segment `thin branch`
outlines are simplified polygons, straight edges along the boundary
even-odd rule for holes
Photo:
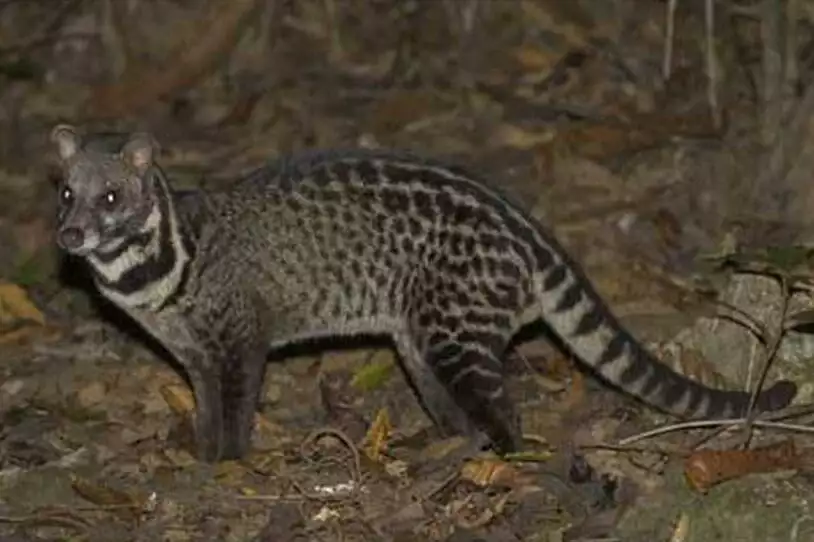
[[[678,0],[668,0],[666,11],[666,32],[662,70],[662,76],[665,81],[669,79],[671,75],[675,32],[675,16]]]
[[[693,420],[685,422],[658,427],[620,440],[613,446],[628,446],[636,442],[664,434],[677,431],[706,428],[729,427],[741,425],[747,422],[747,418],[734,418],[730,419],[708,420]],[[756,427],[777,429],[814,434],[814,426],[806,425],[792,424],[767,420],[754,420],[752,424]]]
[[[715,25],[714,12],[714,4],[713,0],[705,0],[705,22],[707,85],[707,97],[714,125],[716,129],[720,129],[722,124],[721,114],[718,96],[719,80],[717,55],[715,43],[714,29]]]

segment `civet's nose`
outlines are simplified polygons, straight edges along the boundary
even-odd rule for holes
[[[79,228],[71,227],[60,230],[57,237],[58,244],[63,248],[67,250],[74,250],[81,247],[84,241],[84,236],[82,231]]]

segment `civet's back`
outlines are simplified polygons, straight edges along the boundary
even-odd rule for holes
[[[62,124],[52,132],[65,168],[58,237],[61,247],[88,260],[99,290],[157,338],[187,370],[196,395],[199,455],[208,460],[239,457],[247,451],[268,350],[291,342],[336,335],[382,334],[391,336],[408,377],[433,421],[447,431],[487,437],[502,452],[519,447],[519,431],[513,405],[504,388],[503,356],[511,337],[524,325],[541,318],[580,360],[611,384],[661,410],[691,418],[738,415],[747,409],[749,393],[708,388],[679,374],[654,358],[618,323],[582,272],[549,231],[468,171],[404,154],[375,151],[342,151],[293,157],[259,170],[224,191],[173,192],[155,160],[156,146],[149,135],[81,137],[74,128]],[[781,381],[759,395],[757,409],[772,410],[786,406],[797,392],[793,382]]]

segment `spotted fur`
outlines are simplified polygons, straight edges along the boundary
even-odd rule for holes
[[[605,380],[657,408],[685,417],[729,416],[743,413],[750,399],[746,392],[712,389],[681,376],[655,359],[621,327],[573,260],[543,226],[467,170],[395,152],[351,151],[300,155],[260,169],[225,190],[182,195],[171,190],[155,159],[155,143],[143,133],[99,143],[96,138],[81,138],[73,127],[60,125],[52,133],[65,166],[64,186],[70,193],[60,210],[60,244],[88,261],[100,291],[156,337],[186,367],[196,395],[199,456],[207,460],[239,457],[247,452],[267,351],[300,340],[339,335],[378,334],[391,337],[411,383],[431,418],[446,431],[486,437],[502,452],[519,447],[518,423],[504,384],[503,358],[509,341],[523,325],[542,319],[581,361]],[[788,405],[797,388],[784,380],[759,395],[757,408],[770,411]],[[101,203],[119,197],[118,206]]]

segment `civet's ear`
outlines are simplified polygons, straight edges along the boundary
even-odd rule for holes
[[[58,153],[62,160],[67,160],[74,156],[81,146],[81,138],[75,127],[67,124],[59,124],[54,127],[51,132],[51,141],[57,145]]]
[[[141,175],[142,175],[153,165],[155,156],[159,150],[159,146],[155,139],[148,133],[139,132],[131,135],[128,141],[121,150],[121,158]]]

